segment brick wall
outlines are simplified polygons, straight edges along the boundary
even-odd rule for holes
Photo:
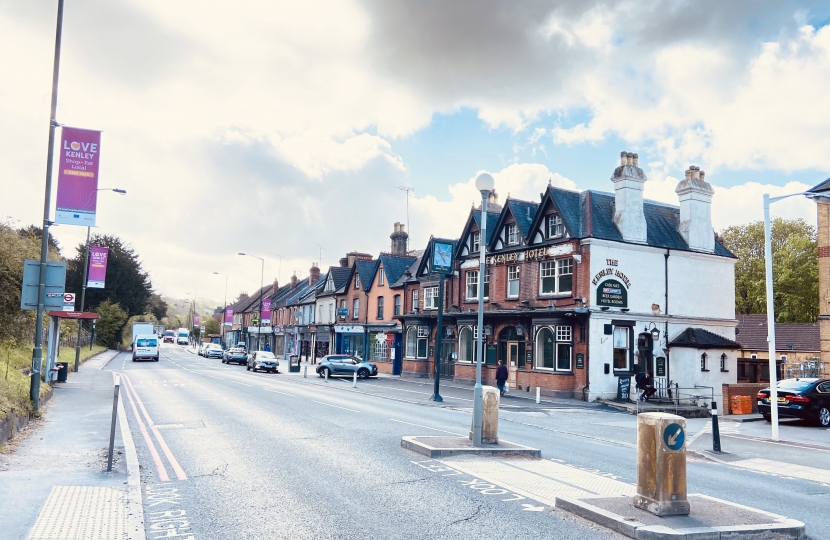
[[[747,396],[751,397],[752,405],[752,413],[758,413],[756,394],[761,390],[769,387],[769,383],[740,383],[736,384],[722,385],[723,395],[723,403],[721,407],[723,414],[731,414],[731,405],[730,401],[732,396]]]

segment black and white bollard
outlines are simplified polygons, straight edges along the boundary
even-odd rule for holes
[[[357,388],[357,372],[354,372],[353,377],[353,388]]]
[[[114,447],[115,431],[117,420],[118,401],[120,386],[120,376],[116,376],[115,380],[114,389],[113,408],[112,413],[111,428],[108,453],[108,459],[107,472],[112,472],[113,453]]]
[[[717,404],[714,400],[711,405],[712,423],[712,430],[713,452],[721,452],[721,446],[719,433],[718,418]]]

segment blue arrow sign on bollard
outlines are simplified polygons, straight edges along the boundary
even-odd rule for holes
[[[683,427],[679,424],[675,423],[671,423],[664,429],[663,436],[664,443],[669,450],[676,451],[682,449],[685,441],[685,433]]]

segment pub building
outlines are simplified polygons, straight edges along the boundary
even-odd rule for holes
[[[722,384],[736,383],[736,358],[740,345],[735,342],[734,279],[735,256],[718,241],[711,224],[711,202],[714,192],[703,171],[692,165],[676,189],[679,207],[642,198],[646,177],[638,164],[637,154],[622,152],[620,165],[612,172],[613,193],[590,190],[577,192],[548,185],[538,203],[509,198],[499,207],[495,190],[489,197],[485,239],[480,237],[481,209],[472,209],[459,239],[454,241],[454,273],[445,282],[443,329],[437,332],[438,280],[429,263],[435,241],[431,240],[404,287],[404,314],[397,318],[402,322],[404,338],[403,376],[432,377],[437,335],[442,337],[441,376],[472,384],[475,379],[478,287],[484,286],[484,380],[493,385],[497,361],[504,360],[508,367],[511,391],[535,392],[537,386],[545,396],[591,400],[617,398],[619,388],[630,382],[636,371],[651,371],[662,394],[669,384],[681,388],[712,387],[716,402],[720,399]],[[481,243],[486,246],[485,276],[478,276]]]

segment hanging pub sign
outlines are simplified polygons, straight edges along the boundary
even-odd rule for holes
[[[621,280],[610,278],[601,282],[597,287],[597,296],[596,305],[603,306],[623,308],[628,307],[627,296],[627,291]]]
[[[434,239],[433,242],[433,250],[431,264],[431,270],[433,273],[444,274],[452,274],[453,250],[453,245],[450,241]]]

